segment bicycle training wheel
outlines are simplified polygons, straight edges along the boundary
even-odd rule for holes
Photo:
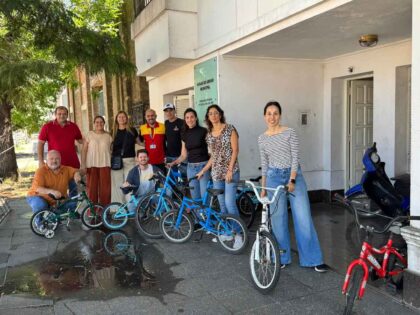
[[[242,252],[245,248],[247,244],[248,240],[248,231],[246,226],[244,222],[240,218],[228,215],[221,216],[222,220],[218,224],[217,229],[217,233],[218,241],[224,250],[232,254],[238,254]]]
[[[104,247],[107,253],[112,256],[121,255],[126,253],[129,251],[131,243],[125,232],[121,231],[113,231],[111,232],[106,234],[103,241]]]
[[[102,219],[102,213],[104,209],[103,205],[97,204],[92,204],[92,206],[88,206],[83,209],[81,217],[82,223],[89,228],[92,229],[100,227],[103,224]]]
[[[190,215],[184,212],[182,214],[181,221],[178,228],[176,227],[176,223],[179,215],[179,211],[173,210],[164,214],[161,220],[160,225],[162,235],[169,241],[175,243],[182,243],[188,241],[192,237],[194,229],[193,230],[194,225],[193,221]]]
[[[117,202],[113,202],[115,203],[110,203],[104,210],[102,216],[102,221],[105,227],[109,229],[114,230],[119,229],[125,226],[128,221],[128,211],[125,205],[121,203]]]
[[[169,211],[174,209],[174,204],[169,198],[165,196],[161,201],[159,206],[159,201],[160,195],[157,193],[146,196],[142,199],[139,204],[136,211],[136,223],[140,233],[146,237],[155,239],[163,237],[160,226],[160,222],[163,214]]]
[[[49,210],[42,210],[32,215],[30,222],[30,226],[32,231],[37,235],[42,236],[44,236],[46,232],[50,230],[54,231],[57,227],[59,222],[57,215],[53,212]]]
[[[351,275],[350,281],[346,294],[345,293],[346,299],[346,304],[343,315],[348,315],[352,314],[354,303],[358,295],[359,290],[361,286],[363,278],[363,270],[360,268],[356,268]]]
[[[241,219],[242,219],[248,228],[251,227],[255,217],[256,210],[256,206],[253,201],[251,196],[247,193],[244,193],[240,195],[236,201],[238,209],[239,209]]]
[[[255,287],[264,294],[270,292],[277,284],[280,274],[280,252],[278,244],[273,235],[265,231],[257,233],[257,238],[254,242],[251,250],[249,264],[250,262],[250,271]]]

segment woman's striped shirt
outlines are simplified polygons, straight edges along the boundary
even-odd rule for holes
[[[266,176],[268,167],[283,169],[284,168],[291,168],[291,171],[297,171],[299,164],[299,142],[295,130],[291,128],[287,128],[286,130],[274,135],[269,135],[263,134],[259,136],[258,141],[260,151],[261,161],[262,175]]]

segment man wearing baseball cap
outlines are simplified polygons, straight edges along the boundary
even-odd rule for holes
[[[166,150],[166,163],[169,163],[175,160],[180,156],[182,144],[181,143],[181,131],[184,125],[184,120],[177,118],[174,104],[170,103],[166,103],[163,107],[163,112],[164,110],[166,120],[165,121]],[[179,167],[180,172],[184,175],[186,174],[186,166],[181,164]]]

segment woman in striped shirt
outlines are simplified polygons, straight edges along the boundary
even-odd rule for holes
[[[274,188],[280,185],[288,185],[289,192],[293,192],[293,195],[280,194],[277,200],[270,209],[271,213],[271,219],[273,231],[281,249],[286,251],[281,256],[281,260],[282,268],[291,263],[290,238],[288,225],[287,196],[290,201],[299,256],[300,264],[303,267],[312,267],[318,272],[323,272],[327,271],[327,266],[323,264],[323,258],[318,239],[317,234],[312,221],[309,201],[306,184],[299,163],[299,148],[298,139],[295,130],[280,124],[281,112],[281,108],[279,102],[271,101],[266,104],[264,111],[264,116],[267,127],[265,133],[259,136],[258,142],[260,150],[262,171],[262,186]],[[261,195],[265,196],[266,192],[262,190]],[[270,198],[273,193],[268,192]]]

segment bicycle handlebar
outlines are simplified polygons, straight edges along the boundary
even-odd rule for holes
[[[280,190],[287,192],[289,186],[285,185],[279,185],[278,187],[274,188],[265,187],[261,186],[257,186],[251,181],[246,179],[245,184],[250,185],[254,191],[255,195],[260,203],[265,204],[272,204],[276,198]],[[261,189],[272,191],[274,191],[274,196],[270,199],[266,197],[261,198],[260,193],[259,195],[258,189],[263,190]]]
[[[389,218],[391,219],[389,223],[385,226],[383,230],[378,230],[374,228],[376,227],[370,226],[366,226],[360,223],[357,210],[355,208],[347,199],[337,193],[335,193],[333,199],[335,200],[347,207],[351,209],[354,215],[356,223],[361,229],[378,234],[383,234],[387,232],[395,222],[402,222],[406,220],[420,220],[420,216],[398,216],[393,218]]]

